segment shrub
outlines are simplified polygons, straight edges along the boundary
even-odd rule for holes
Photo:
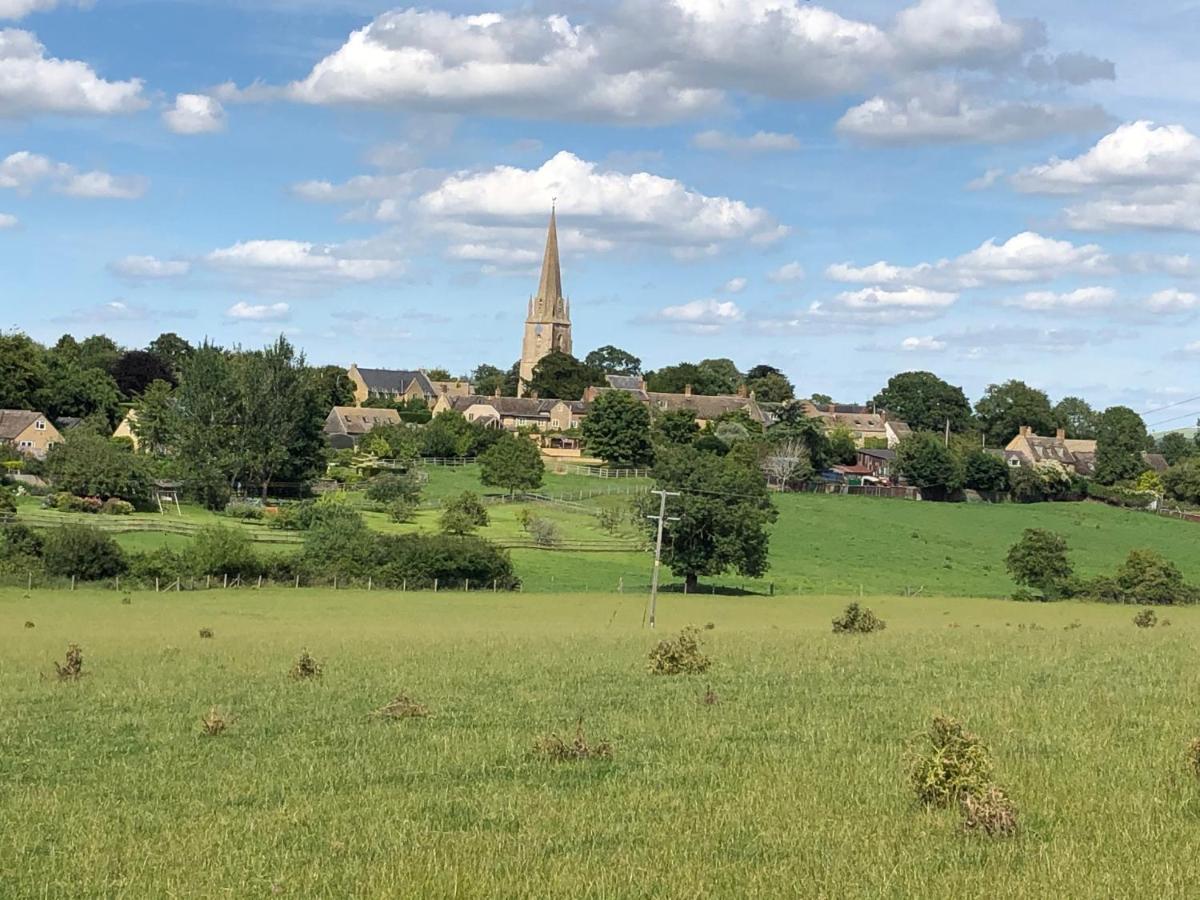
[[[1133,619],[1134,624],[1139,628],[1154,628],[1158,623],[1157,613],[1150,609],[1145,609],[1138,612]]]
[[[249,500],[235,500],[228,503],[224,509],[224,516],[236,519],[254,521],[261,520],[266,517],[266,511],[261,502]]]
[[[181,577],[187,569],[183,555],[167,547],[160,547],[150,551],[132,553],[128,555],[126,573],[130,579],[145,584],[152,584],[155,580],[169,582]]]
[[[529,523],[528,530],[536,545],[540,547],[556,547],[562,543],[562,533],[560,528],[555,522],[545,519],[535,517]]]
[[[482,587],[495,585],[500,590],[513,590],[520,585],[507,551],[484,539],[472,536],[459,537],[425,534],[381,535],[374,538],[373,556],[367,566],[378,584],[399,587],[406,583],[411,587],[431,586],[435,579],[442,585],[469,583]]]
[[[998,785],[990,784],[979,795],[967,794],[961,798],[961,806],[964,817],[965,830],[977,832],[993,837],[1004,837],[1016,834],[1017,828],[1016,809],[1004,791]]]
[[[662,639],[653,648],[649,656],[650,663],[649,669],[653,674],[668,675],[703,673],[711,667],[711,659],[703,653],[700,638],[700,630],[694,626],[686,626],[675,639]]]
[[[16,512],[16,499],[14,493],[5,486],[0,485],[0,515],[6,515]]]
[[[214,633],[212,629],[207,627],[203,627],[199,629],[199,637],[202,639],[211,639],[214,637]]]
[[[531,751],[536,755],[555,762],[587,760],[611,760],[613,756],[612,745],[605,739],[593,746],[587,743],[581,720],[577,723],[575,736],[570,742],[566,741],[555,733],[538,738]]]
[[[322,678],[323,672],[323,666],[305,649],[292,665],[289,674],[292,679],[299,680],[309,680]]]
[[[832,622],[834,634],[866,634],[884,630],[887,624],[875,615],[872,610],[860,607],[859,603],[851,603],[845,609],[842,616],[834,619]]]
[[[597,519],[602,529],[611,534],[615,534],[620,530],[622,522],[624,518],[620,509],[613,507],[602,507],[597,514]]]
[[[207,715],[201,718],[201,725],[202,733],[208,736],[216,736],[221,734],[226,730],[230,723],[229,721],[217,706],[212,706]]]
[[[441,529],[448,534],[465,535],[471,533],[479,527],[486,527],[490,521],[487,511],[478,495],[471,492],[465,492],[458,497],[446,503],[441,518]]]
[[[399,500],[405,500],[414,505],[419,501],[421,493],[421,485],[415,471],[404,475],[390,474],[381,475],[374,478],[367,485],[365,494],[367,499],[382,506],[389,506]]]
[[[54,663],[57,676],[60,681],[74,681],[80,679],[83,675],[83,657],[81,648],[73,643],[68,646],[64,663]]]
[[[392,522],[399,523],[409,523],[414,520],[416,513],[417,506],[412,500],[404,498],[399,498],[388,504],[388,515]]]
[[[1153,550],[1133,550],[1117,571],[1114,579],[1124,598],[1122,602],[1144,605],[1167,605],[1186,604],[1196,602],[1196,590],[1184,582],[1182,574],[1174,564]]]
[[[981,797],[991,785],[992,765],[988,751],[977,736],[966,731],[960,722],[950,717],[935,716],[929,730],[921,738],[921,746],[910,751],[910,780],[918,800],[927,806],[948,807],[968,796]]]
[[[12,524],[0,528],[0,559],[20,557],[40,558],[43,552],[44,540],[41,533],[25,525],[19,524]]]
[[[402,692],[387,704],[374,712],[377,717],[393,719],[412,718],[422,718],[430,715],[427,707]]]
[[[249,536],[239,528],[212,524],[201,529],[193,540],[188,556],[190,568],[195,574],[217,576],[227,575],[247,577],[257,575],[262,568]]]
[[[135,508],[132,503],[118,498],[109,498],[103,505],[99,512],[104,515],[123,516],[131,515],[135,512]]]
[[[123,551],[112,537],[93,527],[81,525],[65,525],[51,531],[45,540],[43,554],[43,564],[48,575],[77,578],[84,581],[97,581],[121,575],[126,571],[127,564]]]
[[[1061,535],[1041,529],[1026,529],[1019,541],[1009,550],[1006,559],[1006,566],[1010,575],[1016,583],[1039,591],[1044,600],[1058,599],[1068,593],[1068,586],[1073,574],[1066,541]]]

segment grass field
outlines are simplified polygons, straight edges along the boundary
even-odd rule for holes
[[[772,532],[770,572],[763,579],[745,579],[734,574],[706,580],[704,585],[769,593],[826,595],[901,594],[908,590],[937,595],[1005,597],[1015,589],[1004,570],[1004,555],[1026,527],[1046,528],[1066,535],[1080,575],[1109,574],[1131,549],[1154,548],[1175,562],[1189,579],[1200,581],[1200,526],[1094,503],[1014,505],[922,503],[874,498],[791,494],[775,498],[781,515]],[[601,505],[628,506],[630,496],[612,495],[588,499],[578,507],[531,503],[538,515],[557,521],[566,541],[608,542],[613,549],[604,553],[513,549],[514,562],[528,592],[615,591],[620,584],[634,591],[649,585],[650,556],[636,548],[645,537],[629,522],[618,536],[608,535],[589,511]],[[478,466],[430,469],[426,497],[437,501],[470,490],[488,494],[480,482]],[[547,475],[546,490],[557,495],[648,486],[645,480],[607,480],[574,475]],[[517,519],[525,504],[501,504],[490,507],[491,525],[480,532],[486,537],[502,542],[528,541]],[[415,523],[396,526],[381,512],[367,511],[368,524],[381,531],[437,530],[439,510],[419,511]],[[118,536],[126,548],[144,550],[164,545],[185,547],[189,537],[143,532]],[[193,507],[184,507],[186,523],[234,522]],[[277,540],[282,533],[260,526],[247,526],[252,534]],[[286,552],[296,545],[263,543],[263,552]],[[76,520],[96,522],[98,517],[74,516]],[[28,501],[21,509],[32,512],[34,501]]]
[[[828,623],[845,599],[667,597],[660,606],[661,632],[712,621],[704,637],[715,666],[707,675],[666,678],[647,674],[642,597],[284,592],[138,595],[126,606],[114,592],[0,592],[0,896],[9,897],[836,897],[1185,897],[1200,880],[1200,785],[1183,768],[1185,743],[1200,731],[1197,610],[1169,610],[1172,627],[1138,631],[1129,608],[956,599],[870,599],[890,627],[870,637],[834,637]],[[960,716],[991,745],[999,779],[1018,804],[1022,831],[1014,840],[991,840],[963,833],[957,813],[917,809],[905,779],[905,743],[939,711]],[[612,762],[549,763],[528,753],[537,735],[571,732],[581,716],[589,738],[613,741]],[[402,690],[432,707],[429,719],[386,722],[368,714]],[[59,684],[52,669],[71,640],[83,645],[87,677]],[[326,664],[320,683],[292,682],[286,671],[304,647]],[[201,736],[198,719],[215,703],[234,718],[225,735]],[[721,702],[709,707],[699,699],[710,684]]]

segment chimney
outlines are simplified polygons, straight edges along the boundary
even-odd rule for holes
[[[502,397],[501,389],[501,385],[498,384],[494,391],[494,397]]]
[[[738,386],[737,393],[738,397],[743,399],[747,397],[747,388],[744,383]]]
[[[686,384],[684,388],[684,396],[692,396],[693,388],[691,384]]]
[[[1025,425],[1019,427],[1019,435],[1022,437],[1027,437],[1031,435],[1032,431],[1031,426]]]
[[[535,390],[530,393],[530,398],[534,400],[540,399],[538,391]]]
[[[1060,427],[1056,432],[1056,440],[1061,443],[1065,441],[1066,437],[1066,433],[1065,429]]]

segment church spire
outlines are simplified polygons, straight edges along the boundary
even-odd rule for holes
[[[556,211],[552,206],[540,283],[537,298],[542,308],[552,313],[557,310],[562,300],[562,284],[557,232]]]

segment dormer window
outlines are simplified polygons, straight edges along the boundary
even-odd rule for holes
[[[42,431],[46,430],[46,424],[44,420],[39,419],[35,423],[35,430]]]

